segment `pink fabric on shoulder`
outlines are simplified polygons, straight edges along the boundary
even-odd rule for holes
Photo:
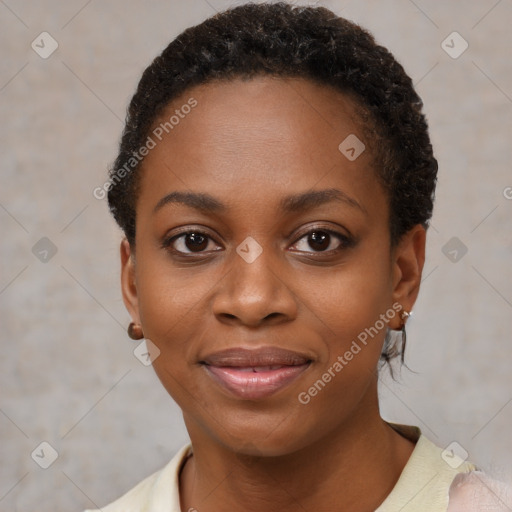
[[[492,479],[481,471],[472,471],[468,473],[459,473],[454,479],[449,490],[449,504],[447,512],[510,512],[512,509],[512,485]]]

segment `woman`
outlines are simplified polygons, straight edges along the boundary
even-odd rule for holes
[[[133,320],[128,335],[147,341],[149,359],[166,390],[181,408],[191,441],[162,470],[150,476],[102,511],[333,511],[446,511],[450,488],[456,476],[477,470],[475,466],[431,443],[416,426],[390,424],[380,417],[377,391],[379,360],[387,365],[398,355],[404,356],[406,323],[418,295],[425,255],[426,233],[432,210],[437,171],[421,101],[400,64],[363,29],[323,8],[296,8],[282,3],[241,6],[217,15],[179,35],[145,71],[130,105],[118,156],[109,176],[108,203],[125,236],[121,244],[123,300]]]

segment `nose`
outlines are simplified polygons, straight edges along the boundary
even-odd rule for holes
[[[275,259],[271,255],[269,250],[264,250],[254,261],[249,262],[240,257],[238,253],[234,253],[232,265],[230,270],[221,281],[213,302],[213,313],[220,322],[233,325],[237,324],[253,327],[264,325],[274,325],[289,321],[295,318],[297,313],[297,302],[293,292],[286,283],[284,273],[279,269]]]

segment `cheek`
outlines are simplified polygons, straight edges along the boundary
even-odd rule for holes
[[[333,268],[323,274],[309,269],[308,274],[302,273],[298,282],[300,291],[296,294],[303,298],[304,307],[314,313],[325,327],[329,335],[331,352],[339,353],[347,349],[353,339],[357,339],[360,334],[373,327],[379,330],[379,338],[383,339],[386,329],[379,317],[389,310],[392,291],[390,270],[387,264],[387,259],[385,254],[366,255],[361,252],[361,256],[354,257],[348,264]],[[395,314],[393,309],[388,316]]]
[[[319,361],[315,370],[297,398],[313,416],[321,415],[324,410],[338,411],[341,417],[355,409],[371,382],[381,354],[383,344],[389,321],[397,313],[390,307],[389,278],[380,262],[372,265],[354,265],[349,272],[342,269],[317,283],[308,297],[310,304],[314,304],[314,313],[325,347],[325,358]],[[332,416],[332,422],[340,421],[340,417]],[[331,420],[324,425],[327,429]]]
[[[207,313],[204,309],[204,297],[209,292],[204,280],[198,283],[196,279],[187,280],[186,285],[176,279],[158,279],[151,287],[151,280],[147,281],[139,296],[140,304],[140,314],[145,336],[155,343],[160,350],[160,356],[154,365],[159,366],[164,365],[174,373],[183,372],[186,368],[187,364],[193,361],[193,349],[199,344],[203,343],[202,339],[207,332],[205,322]]]
[[[186,333],[185,329],[188,324],[195,323],[200,316],[199,311],[214,283],[223,277],[217,271],[200,266],[192,267],[180,267],[172,266],[164,251],[163,257],[158,250],[157,254],[148,252],[142,252],[137,263],[137,290],[141,320],[147,332],[157,340],[167,340],[171,341],[175,338],[182,338]]]
[[[389,270],[383,262],[382,256],[363,260],[334,272],[327,278],[315,281],[319,286],[309,287],[310,291],[308,298],[314,310],[325,347],[326,359],[318,362],[316,369],[295,397],[301,408],[295,411],[295,421],[300,421],[306,431],[313,430],[315,436],[320,437],[356,414],[360,406],[368,408],[368,391],[377,378],[375,374],[388,324],[386,313],[390,319],[396,314],[390,303]]]
[[[141,250],[137,263],[137,288],[140,315],[145,337],[151,340],[160,349],[160,354],[153,362],[154,369],[166,389],[181,407],[190,395],[201,396],[191,375],[191,365],[195,363],[197,348],[206,342],[205,338],[211,331],[211,313],[208,309],[207,297],[212,294],[212,288],[222,279],[223,275],[220,270],[198,266],[183,268],[172,267],[165,256]]]

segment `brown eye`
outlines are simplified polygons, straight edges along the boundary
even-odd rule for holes
[[[207,237],[201,234],[197,233],[190,233],[185,235],[184,242],[186,247],[193,251],[199,251],[203,250],[207,247],[208,243]]]
[[[180,254],[204,253],[212,239],[205,233],[198,231],[189,231],[164,240],[163,245],[165,248],[169,248],[173,252]]]
[[[345,235],[330,230],[322,229],[314,229],[306,233],[294,244],[294,248],[299,251],[312,253],[321,252],[335,252],[343,249],[352,246],[353,242],[351,238]],[[314,249],[312,251],[307,249]]]
[[[308,236],[308,242],[311,247],[316,250],[321,251],[325,251],[329,247],[331,236],[330,234],[324,231],[313,231]]]

